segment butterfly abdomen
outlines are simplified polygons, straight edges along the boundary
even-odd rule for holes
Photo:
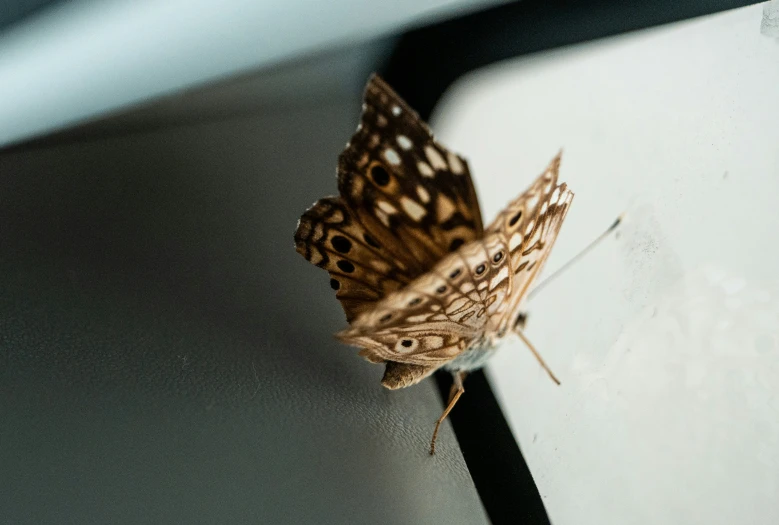
[[[431,374],[438,368],[434,366],[430,367],[426,366],[391,361],[387,361],[384,374],[381,382],[384,387],[393,390],[407,387],[417,383]]]
[[[469,348],[462,352],[458,356],[443,367],[445,370],[455,372],[462,371],[466,372],[480,369],[484,367],[489,360],[496,352],[498,346],[485,346],[477,345]]]

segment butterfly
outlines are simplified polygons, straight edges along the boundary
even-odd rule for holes
[[[529,188],[507,206],[488,226],[484,227],[477,197],[466,160],[437,142],[427,124],[375,73],[366,85],[361,120],[356,131],[337,161],[338,195],[319,200],[301,216],[295,234],[296,249],[305,259],[329,272],[331,284],[351,326],[335,335],[343,342],[360,348],[359,355],[371,362],[386,366],[381,384],[390,390],[412,386],[441,368],[452,373],[454,380],[446,408],[436,423],[429,452],[433,455],[439,428],[464,391],[463,380],[467,372],[483,367],[503,339],[515,333],[525,342],[555,382],[559,383],[523,333],[523,302],[548,257],[574,196],[564,183],[558,184],[559,153]]]

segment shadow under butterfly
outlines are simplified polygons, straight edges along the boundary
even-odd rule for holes
[[[338,160],[338,187],[340,195],[319,200],[301,216],[295,235],[296,250],[312,263],[330,272],[330,284],[346,313],[350,328],[335,334],[342,342],[362,348],[358,354],[371,362],[386,365],[382,385],[392,390],[414,385],[441,368],[452,372],[454,380],[447,405],[435,426],[429,451],[433,455],[438,429],[464,391],[463,381],[467,372],[483,367],[503,339],[515,333],[524,341],[553,380],[558,381],[523,334],[523,302],[546,261],[574,196],[564,183],[558,184],[559,153],[526,191],[513,201],[485,228],[466,160],[436,142],[428,126],[383,80],[374,74],[366,85],[361,123]]]

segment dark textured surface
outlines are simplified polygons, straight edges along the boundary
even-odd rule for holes
[[[348,99],[323,107],[39,149],[0,154],[0,455],[2,523],[484,523],[486,519],[450,427],[443,427],[437,456],[427,456],[427,443],[441,406],[430,380],[409,390],[389,393],[378,385],[383,369],[364,362],[329,336],[345,322],[324,274],[295,254],[292,239],[296,218],[316,198],[335,191],[334,160],[355,125],[360,100]]]
[[[34,16],[46,8],[60,2],[58,0],[2,0],[0,3],[0,31],[4,30],[27,17]]]

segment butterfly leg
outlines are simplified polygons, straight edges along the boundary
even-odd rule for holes
[[[450,390],[450,393],[446,408],[436,423],[431,442],[430,451],[430,455],[434,455],[435,451],[435,445],[440,426],[449,414],[457,402],[464,391],[463,381],[466,374],[467,373],[460,371],[453,373],[453,384]]]
[[[516,329],[515,331],[518,335],[528,347],[536,358],[542,367],[548,374],[553,381],[558,385],[560,385],[560,381],[558,380],[537,351],[520,329]]]

